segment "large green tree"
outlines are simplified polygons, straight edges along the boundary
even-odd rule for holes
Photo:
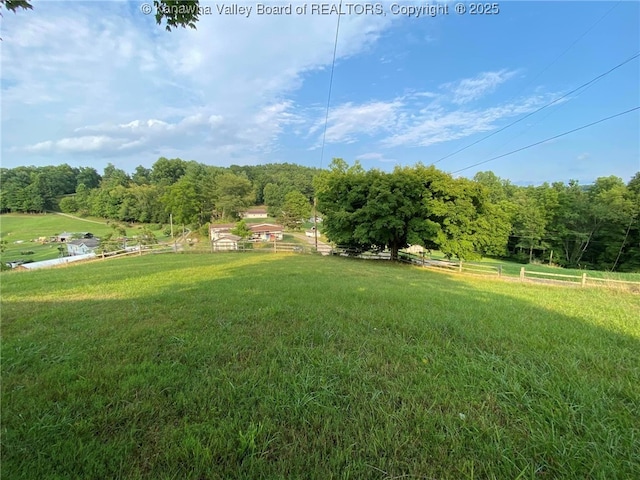
[[[454,179],[449,175],[434,168],[419,166],[418,171],[421,175],[425,191],[423,204],[426,220],[434,233],[424,246],[428,248],[437,248],[449,258],[454,257],[465,260],[476,259],[483,255],[499,255],[505,253],[506,245],[511,227],[508,213],[501,206],[490,201],[490,191],[479,183],[463,178]]]
[[[215,177],[215,184],[214,191],[216,212],[219,218],[226,219],[235,219],[239,218],[240,214],[246,210],[254,198],[253,186],[246,176],[232,173],[224,173]]]
[[[192,182],[190,182],[188,178],[184,177],[179,180],[175,184],[168,188],[162,199],[166,212],[173,215],[173,221],[179,224],[188,225],[195,223],[198,217],[198,199],[195,187]]]
[[[88,189],[93,189],[99,187],[101,181],[101,177],[95,169],[91,167],[80,167],[76,176],[76,191],[78,186],[82,184]]]
[[[282,207],[281,213],[278,217],[280,222],[288,229],[298,230],[301,229],[305,219],[309,218],[311,211],[311,205],[308,198],[298,191],[292,191],[285,196],[284,203]]]
[[[545,216],[545,212],[536,197],[534,187],[529,187],[531,188],[519,190],[514,197],[515,215],[514,214],[513,233],[517,240],[517,247],[528,251],[529,258],[529,262],[533,262],[533,250],[543,248],[547,222]]]
[[[364,171],[358,163],[350,168],[342,159],[334,159],[328,172],[317,176],[318,207],[324,216],[324,230],[329,239],[337,244],[358,250],[389,249],[393,260],[397,259],[399,250],[411,244],[418,244],[430,249],[437,248],[450,257],[454,256],[464,259],[474,258],[484,253],[493,253],[504,250],[510,227],[507,214],[491,206],[486,189],[470,180],[456,179],[432,167],[422,166],[397,168],[391,173],[374,170]]]
[[[168,159],[164,157],[160,157],[152,166],[150,174],[150,178],[153,183],[166,186],[176,183],[181,177],[185,175],[188,163],[178,158],[174,159]]]

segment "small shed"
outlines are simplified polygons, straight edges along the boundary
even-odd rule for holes
[[[230,231],[237,225],[232,223],[230,224],[210,224],[210,238],[213,242],[224,236],[231,236]]]
[[[256,218],[268,218],[268,215],[267,208],[263,206],[257,206],[249,209],[245,212],[242,215],[243,218],[255,219]]]
[[[241,237],[234,235],[229,234],[221,237],[213,241],[213,247],[214,251],[229,251],[238,250],[238,243],[241,239]]]

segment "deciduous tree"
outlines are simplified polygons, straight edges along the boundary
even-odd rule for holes
[[[215,208],[220,218],[235,219],[248,208],[254,196],[251,182],[244,176],[231,173],[224,173],[215,177]]]
[[[231,231],[232,234],[240,237],[244,239],[248,238],[252,235],[252,231],[249,228],[244,220],[240,220]]]
[[[308,199],[300,191],[292,191],[285,196],[284,203],[282,207],[281,213],[278,217],[282,224],[287,228],[295,230],[301,229],[305,219],[309,218],[311,210],[311,206]]]

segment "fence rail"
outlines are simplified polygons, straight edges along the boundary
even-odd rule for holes
[[[277,253],[319,254],[312,245],[305,245],[296,243],[278,242],[258,243],[257,242],[238,243],[234,248],[217,248],[212,244],[205,243],[192,245],[188,247],[179,243],[169,244],[143,245],[111,252],[104,252],[95,256],[92,260],[114,258],[126,256],[166,253],[235,253],[252,252]],[[585,286],[625,287],[634,291],[640,292],[640,282],[634,281],[603,278],[590,276],[585,271],[580,275],[562,274],[529,270],[522,266],[519,273],[519,281],[524,281],[567,284]],[[478,275],[517,278],[512,274],[506,276],[503,272],[503,266],[469,262],[445,260],[437,260],[406,252],[399,252],[398,260],[404,263],[425,268],[453,271],[460,273],[466,272]],[[339,246],[332,249],[330,253],[334,255],[374,260],[391,260],[390,252],[364,252]]]
[[[520,269],[519,276],[520,281],[528,281],[542,283],[561,283],[567,285],[579,285],[583,287],[591,286],[626,287],[634,291],[640,292],[640,282],[627,280],[610,279],[590,276],[586,271],[579,275],[563,274],[547,272],[543,272],[527,269],[523,265]],[[401,252],[399,258],[401,262],[413,265],[436,269],[470,273],[475,274],[514,278],[513,275],[504,275],[502,265],[489,265],[479,263],[429,259],[418,255]]]
[[[590,282],[594,281],[597,282],[601,282],[614,283],[621,284],[636,285],[640,286],[640,282],[630,281],[626,280],[622,280],[610,279],[594,277],[589,277],[588,280]]]

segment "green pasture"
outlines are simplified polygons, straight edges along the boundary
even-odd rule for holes
[[[0,238],[7,241],[4,252],[0,256],[1,261],[28,260],[38,261],[59,258],[60,252],[56,249],[60,244],[52,243],[41,243],[37,241],[40,237],[48,238],[64,232],[76,233],[83,232],[90,232],[97,238],[113,232],[113,228],[103,219],[95,218],[73,218],[55,213],[41,214],[19,214],[13,213],[0,215]],[[139,226],[135,225],[127,230],[127,236],[135,236]],[[154,231],[161,242],[167,240],[160,231]],[[27,255],[22,252],[32,251],[35,253]]]
[[[501,266],[503,275],[510,276],[519,276],[521,267],[525,267],[526,271],[555,274],[581,276],[585,271],[589,277],[640,282],[640,273],[626,273],[610,272],[591,270],[571,269],[547,265],[538,263],[528,264],[523,264],[516,262],[507,260],[490,258],[483,258],[483,259],[462,263],[477,264],[496,267]],[[430,255],[426,253],[425,258],[444,260],[446,256],[438,251],[433,251]]]
[[[343,258],[254,252],[243,254],[169,254],[94,261],[86,264],[39,271],[2,273],[2,394],[2,477],[9,479],[400,479],[631,479],[640,472],[640,296],[619,291],[525,284],[429,271],[416,267]]]

